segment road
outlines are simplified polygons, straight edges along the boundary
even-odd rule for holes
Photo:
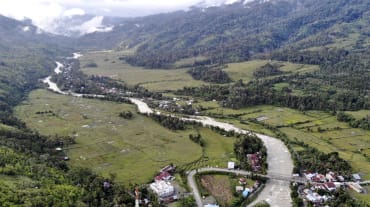
[[[282,141],[278,139],[268,136],[260,134],[256,134],[263,142],[266,147],[267,151],[268,175],[272,175],[277,174],[285,177],[289,177],[292,175],[293,167],[293,162],[289,151]],[[290,197],[290,182],[281,180],[269,180],[266,184],[264,189],[260,193],[257,199],[249,206],[252,206],[257,203],[261,201],[265,201],[270,204],[271,207],[287,207],[292,206],[292,201]],[[249,131],[243,130],[231,124],[227,123],[220,122],[209,117],[201,117],[193,116],[195,117],[183,119],[186,120],[199,122],[206,126],[212,126],[219,127],[227,131],[232,130],[239,133],[246,134],[250,133]]]
[[[286,177],[292,176],[293,164],[289,151],[282,141],[273,137],[260,134],[256,134],[265,144],[267,151],[268,175],[277,174]],[[289,181],[271,180],[266,183],[265,187],[261,192],[255,202],[250,205],[251,206],[260,201],[265,201],[269,203],[271,207],[289,207],[293,205],[290,196],[290,192]],[[233,131],[244,134],[250,133],[249,131],[243,130],[231,124],[218,121],[212,118],[204,116],[194,116],[190,118],[181,118],[184,120],[196,121],[205,126],[212,126],[219,127],[227,131]],[[136,105],[137,105],[139,112],[146,114],[153,113],[153,110],[144,102],[138,99],[131,98],[130,101]],[[49,88],[55,92],[66,95],[71,95],[81,97],[85,94],[66,93],[60,90],[55,83],[51,82],[51,77],[44,79],[44,82],[49,84]],[[199,207],[203,207],[201,199],[198,191],[196,185],[191,186]],[[54,72],[58,73],[62,65],[57,63],[57,67]],[[74,54],[74,58],[80,57],[78,53]],[[91,95],[94,97],[105,97],[100,95]]]
[[[283,142],[276,138],[260,134],[256,134],[263,142],[267,150],[268,176],[279,175],[285,177],[291,177],[294,165],[289,151]],[[292,201],[290,195],[290,181],[278,180],[269,180],[266,184],[264,189],[260,193],[258,197],[250,206],[252,206],[261,201],[265,201],[270,204],[271,207],[288,207],[292,206]],[[212,126],[221,128],[227,131],[234,131],[243,134],[247,134],[251,132],[243,130],[231,124],[218,121],[210,117],[202,116],[193,116],[189,118],[182,118],[182,120],[199,122],[204,126]],[[198,207],[203,207],[202,200],[196,185],[190,178],[197,172],[191,171],[188,177],[190,187],[193,191],[194,196]],[[133,103],[137,105],[139,112],[146,114],[153,111],[148,105],[140,100],[136,99]]]

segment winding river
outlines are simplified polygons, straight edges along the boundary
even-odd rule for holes
[[[268,174],[280,175],[290,177],[293,170],[293,164],[290,153],[282,141],[276,138],[260,134],[256,134],[264,143],[267,149]],[[265,187],[261,192],[256,200],[248,206],[252,206],[261,201],[266,201],[273,207],[288,207],[292,206],[292,201],[290,197],[290,185],[289,181],[270,180],[266,183]],[[250,132],[239,128],[231,124],[218,121],[210,117],[202,116],[193,116],[189,118],[181,118],[186,121],[195,121],[200,123],[204,126],[212,126],[221,128],[227,131],[233,131],[244,134],[250,133]],[[65,92],[58,88],[57,84],[51,81],[51,75],[43,80],[44,83],[48,84],[48,89],[54,92],[64,95],[69,95],[77,97],[89,96],[92,97],[105,97],[102,95],[81,94],[70,92]],[[137,106],[139,112],[145,114],[150,114],[155,112],[146,103],[139,99],[135,98],[129,98],[130,101]],[[196,185],[191,187],[198,207],[202,207],[204,204],[198,192]],[[54,70],[55,73],[61,73],[64,66],[59,62],[56,62],[57,66]],[[74,53],[73,58],[77,59],[83,55],[78,53]]]

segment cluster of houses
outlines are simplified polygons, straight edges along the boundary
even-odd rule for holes
[[[242,193],[242,195],[245,199],[246,198],[252,193],[255,192],[260,185],[260,183],[261,182],[257,181],[253,184],[253,186],[248,187],[244,187],[248,184],[247,183],[245,178],[240,178],[239,180],[239,184],[241,185],[236,186],[236,189],[235,189],[237,193]]]
[[[199,114],[198,110],[192,108],[194,101],[193,99],[187,100],[178,98],[174,98],[171,100],[161,100],[158,104],[158,108],[164,110],[172,112],[177,112],[181,113],[186,112],[187,114],[191,113],[192,114]],[[181,105],[180,103],[177,103],[181,101]]]
[[[177,200],[178,198],[176,191],[174,187],[171,183],[170,181],[174,180],[176,178],[171,174],[173,174],[176,168],[172,165],[168,165],[160,170],[159,174],[154,178],[154,182],[150,184],[150,188],[158,197],[160,202],[163,203],[169,203]]]
[[[321,191],[332,192],[342,187],[346,187],[350,188],[359,193],[361,193],[364,191],[359,183],[361,179],[360,175],[356,174],[352,174],[352,181],[347,181],[343,176],[331,171],[324,175],[319,173],[315,173],[307,172],[303,174],[304,176],[310,183],[309,187],[305,187],[299,191],[305,200],[310,202],[317,206],[319,206],[329,200],[333,198],[332,196],[328,195],[321,195],[317,192]]]

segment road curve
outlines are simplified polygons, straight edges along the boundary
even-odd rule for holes
[[[278,174],[284,176],[291,176],[293,168],[293,163],[289,152],[287,148],[281,140],[268,136],[260,134],[256,134],[265,144],[267,151],[268,175],[273,174]],[[269,180],[266,184],[264,189],[261,192],[255,202],[250,205],[251,206],[260,201],[265,201],[270,204],[271,207],[288,207],[292,206],[292,201],[290,197],[290,190],[289,181]],[[184,120],[195,121],[200,123],[205,126],[210,126],[219,127],[227,131],[233,131],[244,134],[251,133],[241,129],[231,124],[218,121],[212,118],[203,116],[194,116],[190,118],[181,118]],[[144,102],[138,99],[131,98],[130,101],[138,106],[139,112],[146,114],[153,113],[153,110]],[[56,85],[56,84],[50,81],[51,77],[44,78],[44,82],[49,84],[49,88],[55,92],[65,95],[71,95],[80,97],[84,94],[78,94],[62,92]],[[198,207],[203,207],[202,202],[196,185],[197,184],[190,180],[189,184],[193,191]],[[56,74],[60,71],[63,64],[57,63]],[[194,175],[197,171],[191,171],[189,175]],[[74,58],[78,58],[80,54],[74,54]],[[92,95],[95,97],[105,97],[100,95]]]

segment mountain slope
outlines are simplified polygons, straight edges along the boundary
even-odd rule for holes
[[[64,42],[68,42],[62,37],[56,36],[44,33],[40,33],[36,27],[26,22],[21,22],[0,15],[0,35],[2,40],[0,42],[0,101],[1,109],[0,117],[1,121],[6,123],[13,106],[21,101],[27,93],[39,84],[39,79],[46,76],[51,72],[55,65],[54,61],[57,56],[64,54],[69,51],[66,47],[62,46]]]
[[[335,45],[335,47],[345,48],[354,46],[358,41],[368,41],[368,26],[367,21],[369,15],[370,3],[365,0],[348,1],[344,0],[333,1],[329,0],[274,0],[270,1],[255,1],[248,3],[242,2],[218,7],[202,8],[194,8],[187,12],[177,12],[127,20],[108,34],[92,34],[82,38],[81,42],[97,41],[100,47],[110,47],[119,43],[120,48],[136,48],[136,54],[126,60],[132,64],[150,68],[161,67],[171,67],[177,60],[198,56],[203,56],[207,58],[206,63],[213,63],[232,62],[246,60],[258,53],[263,53],[286,47],[292,47],[299,50],[326,45],[331,46],[349,33],[344,28],[351,27],[352,33],[358,35],[357,39],[346,45]]]

